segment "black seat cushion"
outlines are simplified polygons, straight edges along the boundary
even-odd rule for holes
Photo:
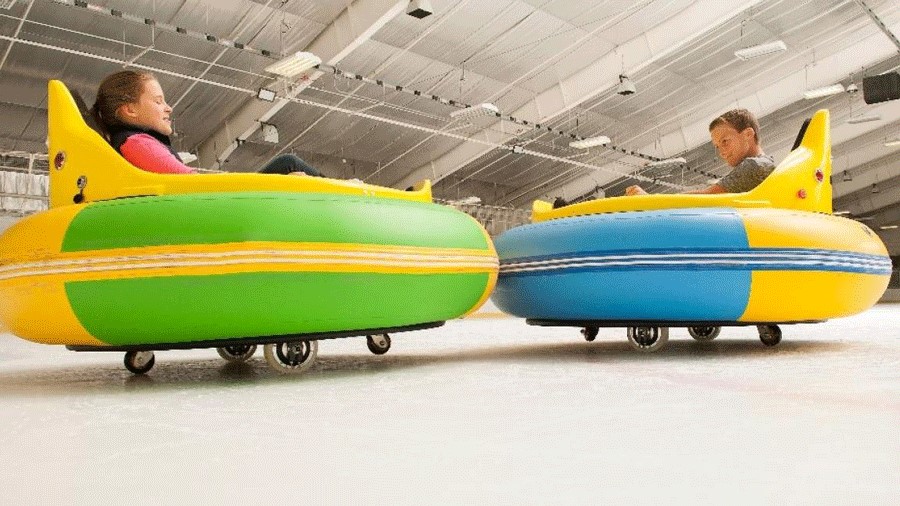
[[[799,147],[801,144],[806,132],[812,118],[807,118],[804,122],[792,147],[791,150],[792,151]]]
[[[102,135],[101,131],[96,122],[81,94],[71,87],[66,85],[71,94],[82,117],[88,126]]]

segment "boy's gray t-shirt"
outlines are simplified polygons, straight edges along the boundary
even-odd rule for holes
[[[724,188],[727,193],[740,193],[752,190],[757,186],[774,170],[775,166],[774,158],[767,155],[746,158],[742,161],[728,174],[717,183]]]

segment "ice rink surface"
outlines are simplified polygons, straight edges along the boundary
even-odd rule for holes
[[[900,504],[900,305],[880,305],[859,316],[812,325],[783,326],[783,342],[773,349],[760,344],[755,328],[726,328],[713,343],[694,342],[684,329],[673,329],[667,347],[653,354],[637,353],[627,343],[624,329],[602,329],[595,343],[585,342],[576,329],[531,327],[513,318],[457,320],[437,329],[393,335],[393,347],[384,357],[370,354],[362,337],[320,342],[318,363],[301,376],[282,376],[268,368],[260,351],[248,364],[227,364],[212,350],[157,352],[156,367],[144,377],[135,377],[122,366],[123,353],[78,353],[0,335],[0,450],[3,466],[0,482],[3,504],[619,504]]]

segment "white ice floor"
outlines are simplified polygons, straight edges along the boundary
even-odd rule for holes
[[[371,356],[361,338],[322,341],[317,364],[302,376],[281,376],[269,369],[260,353],[249,364],[227,364],[212,350],[158,352],[156,367],[145,377],[134,377],[122,367],[122,353],[78,353],[0,335],[0,500],[4,504],[638,504],[900,504],[900,305],[880,305],[861,315],[814,325],[785,326],[782,344],[770,349],[758,342],[755,328],[729,328],[713,343],[694,342],[683,329],[673,329],[667,348],[651,355],[631,351],[623,329],[603,329],[594,343],[585,342],[575,329],[530,327],[512,318],[453,321],[438,329],[395,335],[388,355]]]

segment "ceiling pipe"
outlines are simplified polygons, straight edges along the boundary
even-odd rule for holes
[[[892,32],[872,9],[866,4],[864,0],[854,0],[872,20],[876,25],[891,41],[897,48],[898,52],[900,52],[900,39]]]
[[[366,118],[375,121],[452,138],[463,141],[481,144],[491,148],[511,150],[515,153],[529,155],[577,166],[588,169],[614,173],[620,176],[628,176],[638,180],[652,182],[650,178],[614,171],[610,169],[526,149],[520,146],[511,147],[503,144],[465,136],[448,131],[444,131],[360,112],[355,110],[320,103],[295,97],[282,97],[280,100],[321,108],[353,116]],[[97,55],[81,51],[23,39],[16,39],[0,34],[0,40],[14,41],[24,44],[86,57],[118,64],[124,64],[124,60]],[[159,74],[164,74],[204,83],[244,93],[253,97],[258,91],[215,82],[205,79],[140,64],[133,64],[135,68],[140,68]],[[675,189],[684,189],[683,186],[667,183],[663,185]]]
[[[18,37],[34,3],[34,0],[31,0],[28,5],[26,10],[19,23],[12,38],[18,38]],[[0,61],[0,70],[1,72],[5,64],[13,46],[14,46],[14,42],[10,42],[6,49],[2,58]]]

